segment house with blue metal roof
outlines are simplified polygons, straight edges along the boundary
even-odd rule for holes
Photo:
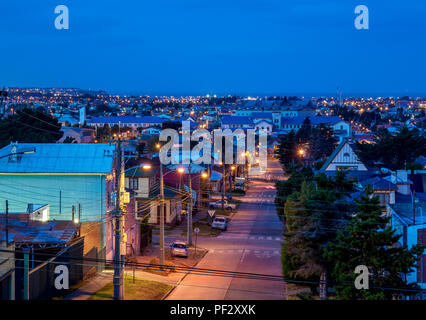
[[[27,212],[29,205],[34,204],[48,204],[50,209],[50,220],[71,220],[77,216],[79,210],[80,223],[82,224],[82,236],[87,231],[85,242],[85,254],[91,251],[93,256],[105,258],[106,240],[112,235],[106,231],[106,214],[113,209],[112,196],[114,185],[113,177],[115,145],[105,144],[22,143],[12,143],[0,150],[0,204],[4,204],[8,200],[10,212]],[[29,150],[33,152],[22,153]]]
[[[250,129],[254,128],[254,123],[251,117],[243,116],[224,116],[222,119],[222,129],[230,129],[237,128],[246,129]]]

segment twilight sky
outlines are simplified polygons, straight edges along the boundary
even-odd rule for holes
[[[164,95],[230,94],[249,95],[334,94],[337,86],[341,87],[344,95],[360,95],[365,94],[390,95],[410,94],[426,96],[426,1],[416,0],[142,0],[19,0],[3,0],[0,13],[0,57],[3,62],[0,72],[0,86],[39,87],[76,87],[88,89],[102,89],[117,93]],[[354,26],[355,7],[360,4],[368,5],[370,12],[370,30],[356,30]],[[70,30],[56,30],[54,26],[55,15],[54,8],[61,4],[69,6]]]

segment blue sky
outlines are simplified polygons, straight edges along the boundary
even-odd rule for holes
[[[425,78],[426,72],[426,2],[417,0],[290,0],[156,0],[148,1],[72,0],[14,1],[3,1],[0,13],[0,56],[3,63],[0,73],[0,86],[75,87],[107,90],[118,93],[181,95],[194,94],[286,95],[293,94],[333,94],[339,85],[346,95],[375,94],[379,95],[426,94]],[[359,31],[354,28],[355,7],[360,4],[368,5],[370,12],[370,29]],[[67,5],[70,12],[70,30],[56,30],[54,8],[61,4]]]

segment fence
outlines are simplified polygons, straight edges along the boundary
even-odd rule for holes
[[[54,283],[55,279],[58,275],[54,273],[55,267],[59,265],[64,265],[68,267],[69,273],[69,284],[70,286],[75,284],[82,280],[84,275],[83,264],[92,263],[90,262],[86,262],[74,259],[70,259],[70,257],[77,258],[83,258],[84,238],[80,238],[75,242],[62,250],[55,256],[35,268],[29,272],[29,300],[44,299],[48,299],[54,296],[62,295],[62,290],[56,290]],[[92,264],[96,267],[96,263]]]

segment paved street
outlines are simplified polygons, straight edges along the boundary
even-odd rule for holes
[[[242,202],[228,227],[228,231],[224,232],[216,238],[200,238],[197,243],[201,246],[210,250],[196,267],[203,268],[281,276],[281,254],[282,226],[276,214],[274,205],[275,189],[273,182],[252,181],[246,196],[241,198]],[[188,274],[173,292],[169,295],[168,299],[209,299],[214,300],[247,299],[265,300],[278,299],[284,299],[285,289],[283,282],[264,280],[258,280]],[[269,161],[268,170],[265,175],[282,175],[280,164],[276,161]]]

